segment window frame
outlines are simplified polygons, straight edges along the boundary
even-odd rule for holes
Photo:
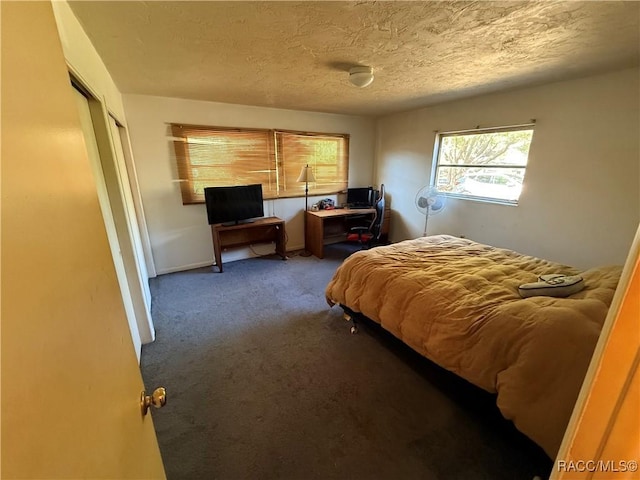
[[[268,146],[265,152],[268,169],[272,172],[274,186],[270,183],[269,188],[265,189],[264,182],[255,181],[263,184],[263,200],[273,200],[281,198],[296,198],[305,196],[303,183],[300,189],[286,187],[287,183],[297,184],[296,180],[300,172],[295,172],[294,180],[288,180],[285,174],[286,164],[286,159],[282,158],[282,146],[278,142],[281,135],[298,137],[336,140],[340,142],[337,153],[336,162],[336,170],[338,174],[335,181],[335,188],[316,188],[315,182],[309,182],[309,195],[323,195],[336,194],[345,190],[348,184],[349,170],[350,134],[344,133],[334,133],[312,132],[278,129],[264,129],[258,128],[206,126],[169,123],[169,140],[173,147],[173,161],[177,168],[178,180],[180,184],[183,205],[198,204],[205,204],[204,196],[195,192],[193,170],[194,165],[190,163],[190,154],[186,135],[180,135],[180,130],[202,132],[202,136],[213,136],[219,132],[255,134],[268,135]],[[242,185],[247,182],[238,182],[233,184]],[[208,167],[207,163],[197,167]],[[206,186],[219,186],[217,183]]]
[[[285,172],[285,165],[286,159],[280,158],[283,153],[283,145],[278,143],[278,136],[282,134],[300,137],[339,140],[343,142],[341,149],[344,157],[341,166],[339,158],[336,164],[336,169],[342,170],[343,178],[342,180],[331,182],[337,184],[335,188],[317,188],[318,178],[319,177],[317,168],[312,169],[316,178],[316,182],[309,182],[309,190],[308,195],[315,196],[337,194],[345,191],[348,186],[349,168],[350,134],[326,133],[309,132],[278,129],[273,131],[275,144],[276,160],[278,164],[278,180],[284,177],[284,188],[280,190],[280,184],[278,187],[278,198],[297,198],[304,197],[304,183],[299,183],[301,192],[288,193],[286,188],[287,182],[287,176]],[[296,180],[299,175],[300,170],[293,173]],[[302,169],[302,163],[297,166]],[[295,179],[291,182],[297,183]]]
[[[434,146],[432,167],[429,185],[437,187],[439,167],[480,168],[500,170],[501,169],[521,169],[524,171],[522,184],[524,187],[524,177],[525,177],[536,123],[534,121],[530,123],[506,126],[490,127],[478,127],[471,129],[441,132],[436,131]],[[506,164],[502,165],[480,164],[440,164],[440,154],[442,143],[442,138],[457,136],[474,135],[488,133],[494,133],[518,131],[524,130],[532,130],[532,136],[527,157],[527,163],[523,165]],[[519,205],[519,198],[514,200],[509,200],[495,197],[481,196],[455,192],[449,192],[441,191],[440,193],[448,197],[479,202],[515,206]]]

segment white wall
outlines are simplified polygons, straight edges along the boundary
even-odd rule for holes
[[[503,247],[582,268],[624,262],[640,219],[640,164],[639,73],[636,68],[612,73],[454,102],[380,118],[377,125],[376,183],[384,183],[391,201],[392,216],[391,239],[397,241],[422,235],[424,220],[414,206],[414,194],[430,180],[435,132],[525,123],[533,119],[537,121],[521,198],[517,207],[454,199],[449,199],[445,212],[430,218],[428,233],[462,235],[477,241]]]
[[[360,117],[278,109],[139,95],[124,95],[124,102],[139,181],[156,268],[159,274],[213,264],[213,251],[210,228],[207,223],[205,205],[183,205],[172,147],[167,136],[167,123],[179,123],[202,125],[285,129],[350,134],[350,154],[349,183],[353,186],[367,186],[372,183],[373,169],[375,124],[374,120]],[[304,248],[303,225],[304,197],[265,201],[265,216],[275,215],[285,220],[288,238],[287,250]],[[223,262],[250,256],[254,253],[247,249],[235,249],[223,253]],[[275,251],[271,245],[257,245],[254,250],[261,255]],[[325,196],[309,197],[309,205]]]

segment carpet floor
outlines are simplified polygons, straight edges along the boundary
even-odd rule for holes
[[[328,308],[323,291],[338,265],[353,250],[344,245],[329,248],[325,258],[293,256],[286,262],[272,256],[227,263],[223,274],[205,268],[159,276],[151,281],[157,341],[143,347],[141,363],[147,391],[161,385],[168,389],[168,404],[152,414],[168,479],[444,479],[531,480],[534,475],[549,476],[551,460],[499,414],[493,397],[424,359],[373,323],[360,324],[359,334],[352,336],[339,308]]]

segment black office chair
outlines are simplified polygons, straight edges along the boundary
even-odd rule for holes
[[[375,204],[375,208],[376,210],[374,218],[368,226],[357,226],[350,228],[349,233],[347,237],[347,241],[358,241],[363,247],[366,246],[369,248],[380,243],[382,232],[382,225],[384,216],[385,204],[384,187],[383,183],[380,187],[380,195]]]

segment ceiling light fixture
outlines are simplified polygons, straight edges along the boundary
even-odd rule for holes
[[[363,66],[356,66],[349,69],[349,81],[354,85],[360,88],[366,87],[372,83],[374,79],[373,70],[371,67]]]

